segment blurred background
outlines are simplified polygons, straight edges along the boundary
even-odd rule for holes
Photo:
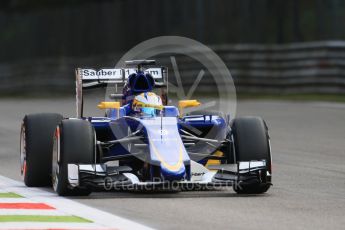
[[[278,97],[344,100],[345,88],[345,1],[340,0],[183,0],[16,0],[0,0],[0,96],[10,97],[15,96],[69,95],[74,93],[74,67],[112,67],[125,52],[142,41],[158,36],[168,35],[183,36],[194,39],[209,46],[224,60],[233,77],[239,97]],[[187,61],[178,65],[182,72],[186,67],[190,73],[194,66]],[[184,79],[197,74],[185,74]]]

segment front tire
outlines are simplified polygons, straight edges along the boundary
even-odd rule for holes
[[[60,123],[63,118],[62,115],[53,113],[43,113],[39,114],[31,114],[25,116],[21,127],[20,146],[21,172],[25,185],[29,187],[42,187],[51,185],[51,164],[53,144],[53,136],[56,126]]]
[[[243,117],[234,119],[231,126],[233,138],[236,161],[244,161],[265,160],[268,170],[269,174],[271,175],[271,158],[270,145],[267,127],[264,121],[259,117]],[[265,179],[266,183],[241,183],[237,186],[233,186],[236,193],[243,194],[257,194],[264,193],[270,188],[271,184],[271,177],[270,175],[267,179],[266,175],[262,175]]]
[[[62,121],[60,125],[56,128],[54,140],[54,146],[52,163],[53,167],[52,174],[52,178],[53,188],[56,193],[61,196],[85,196],[90,194],[91,190],[83,185],[73,188],[69,185],[68,178],[68,164],[93,164],[95,155],[95,133],[93,127],[90,122],[83,120],[77,120],[71,119]]]

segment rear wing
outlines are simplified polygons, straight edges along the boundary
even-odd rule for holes
[[[83,90],[106,87],[110,84],[114,85],[114,89],[120,88],[125,85],[130,74],[137,72],[137,68],[103,68],[98,70],[91,68],[78,68],[75,70],[76,78],[76,109],[77,117],[80,118],[83,116]],[[150,73],[153,77],[155,82],[155,88],[166,88],[166,94],[167,92],[168,72],[166,67],[151,67],[144,70],[142,70],[146,73]]]
[[[76,71],[77,80],[81,81],[81,85],[83,89],[98,87],[103,87],[111,83],[116,84],[120,84],[124,85],[126,82],[130,74],[135,73],[138,71],[134,68],[115,69],[107,68],[97,70],[89,68],[77,68]],[[143,71],[152,75],[158,86],[165,82],[165,67],[161,67],[159,68],[149,68]]]

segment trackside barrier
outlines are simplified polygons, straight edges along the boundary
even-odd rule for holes
[[[324,41],[319,42],[298,43],[279,45],[240,44],[234,45],[227,44],[214,46],[210,46],[224,61],[231,73],[238,93],[345,93],[345,41]],[[47,93],[74,93],[75,87],[74,68],[79,67],[90,67],[94,68],[113,67],[120,56],[116,54],[110,54],[101,57],[75,58],[69,57],[61,58],[49,58],[33,60],[25,60],[8,63],[0,63],[0,95],[24,93],[28,94]],[[176,59],[184,84],[187,88],[193,84],[194,80],[202,67],[192,59],[178,54]],[[199,92],[212,93],[213,87],[209,86],[215,83],[211,76],[206,71],[201,84],[198,88]],[[163,56],[158,62],[163,65],[171,66],[170,56]],[[170,81],[174,79],[174,70],[170,67]]]

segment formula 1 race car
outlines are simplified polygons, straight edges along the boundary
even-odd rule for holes
[[[59,114],[43,113],[26,115],[22,122],[20,148],[21,170],[26,186],[35,187],[52,185],[55,192],[59,195],[87,195],[94,191],[107,189],[158,189],[174,187],[178,189],[227,186],[232,186],[237,193],[250,194],[258,194],[266,192],[271,187],[271,154],[268,130],[265,122],[260,117],[243,117],[231,119],[226,115],[210,111],[183,114],[185,108],[200,106],[198,100],[180,100],[176,106],[167,105],[168,85],[168,71],[166,67],[158,67],[153,60],[136,60],[126,62],[126,67],[114,69],[76,69],[76,118],[65,118]],[[83,92],[88,89],[109,87],[110,84],[113,89],[120,89],[121,93],[111,93],[108,100],[99,103],[98,108],[104,111],[104,117],[84,117],[83,112]]]

